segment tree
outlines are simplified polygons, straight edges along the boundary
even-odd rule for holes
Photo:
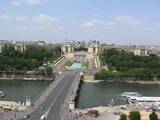
[[[31,59],[31,64],[32,68],[36,68],[38,65],[38,60],[36,59]]]
[[[53,76],[53,71],[52,67],[46,67],[45,70],[47,76],[50,77],[51,77],[52,74]]]
[[[131,111],[129,114],[129,120],[141,120],[141,116],[139,111]]]
[[[0,54],[0,71],[8,71],[12,72],[22,70],[34,70],[43,65],[44,62],[52,61],[53,62],[61,56],[61,51],[60,47],[56,47],[50,50],[51,49],[46,49],[39,47],[27,47],[27,49],[23,52],[18,51],[12,46],[6,46],[2,48],[2,52]],[[51,73],[50,71],[49,75]]]
[[[127,116],[125,114],[121,114],[120,117],[120,119],[118,120],[127,120]]]
[[[149,116],[150,120],[158,120],[158,115],[154,112],[152,112]]]
[[[113,49],[107,49],[109,50],[104,50],[100,55],[100,61],[103,62],[104,65],[107,64],[109,69],[109,71],[113,72],[115,70],[119,72],[115,74],[116,73],[110,74],[112,73],[100,71],[99,74],[95,75],[96,80],[97,79],[111,78],[115,78],[119,77],[124,78],[130,77],[128,78],[137,78],[142,80],[144,79],[151,80],[156,76],[158,79],[160,76],[159,68],[160,66],[160,57],[158,56],[135,56],[133,53],[124,51],[123,50]]]

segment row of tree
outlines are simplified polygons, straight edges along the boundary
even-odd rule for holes
[[[149,78],[147,79],[156,78],[154,77],[160,78],[160,73],[159,69],[160,65],[160,57],[158,56],[153,55],[149,56],[135,56],[133,53],[129,52],[122,51],[115,49],[107,49],[109,50],[105,50],[102,54],[100,54],[101,63],[102,61],[105,66],[105,63],[108,67],[109,71],[103,70],[96,74],[95,77],[97,79],[104,79],[108,77],[115,78],[133,77],[138,78]]]
[[[0,54],[0,71],[10,72],[13,71],[25,71],[37,69],[38,67],[43,65],[43,63],[45,63],[49,61],[53,62],[54,61],[61,56],[61,51],[60,47],[57,47],[51,50],[47,50],[43,48],[36,48],[32,47],[28,48],[23,52],[18,51],[14,49],[14,48],[10,46],[11,47],[5,47],[3,48],[1,53]]]
[[[129,113],[129,117],[128,115],[129,120],[141,120],[141,116],[139,111],[132,111]],[[158,120],[158,115],[154,112],[152,112],[149,116],[149,120]],[[120,119],[118,120],[127,120],[127,116],[125,114],[121,114],[120,117]]]

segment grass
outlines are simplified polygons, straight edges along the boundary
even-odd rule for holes
[[[64,66],[67,67],[71,67],[73,63],[73,61],[67,61]]]
[[[88,61],[86,62],[87,61],[84,62],[83,60],[82,64],[82,68],[88,68],[89,62]]]

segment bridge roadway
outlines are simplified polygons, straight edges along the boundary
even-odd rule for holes
[[[64,72],[62,76],[61,76],[59,80],[60,80],[56,87],[54,88],[50,94],[42,103],[39,107],[32,112],[27,120],[39,120],[42,115],[47,112],[47,120],[61,120],[60,116],[61,106],[64,102],[71,86],[74,80],[78,78],[79,79],[80,79],[80,75],[79,72],[67,71],[65,72]],[[22,120],[24,120],[23,118]]]

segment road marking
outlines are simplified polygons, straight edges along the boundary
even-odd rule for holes
[[[50,110],[54,105],[57,99],[61,93],[63,89],[64,89],[66,85],[70,80],[69,80],[67,81],[66,81],[64,85],[60,90],[56,96],[50,107],[49,106],[47,117],[48,115]],[[71,80],[71,77],[70,78]]]

